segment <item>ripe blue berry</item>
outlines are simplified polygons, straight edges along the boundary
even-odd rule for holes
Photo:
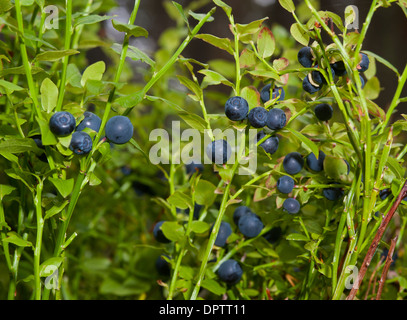
[[[314,154],[315,153],[311,153],[306,157],[306,161],[308,166],[312,171],[319,172],[323,170],[323,164],[325,157],[326,156],[324,152],[320,150],[319,152],[318,159],[316,157]]]
[[[250,213],[242,216],[239,220],[238,224],[238,228],[241,233],[248,238],[252,238],[257,236],[260,233],[264,226],[262,222],[259,217],[255,214],[254,213]]]
[[[243,271],[241,267],[237,261],[232,259],[229,259],[222,263],[219,268],[217,272],[220,279],[226,283],[230,285],[231,285],[235,284],[239,282],[243,274]]]
[[[252,109],[251,109],[248,115],[248,119],[251,126],[255,128],[263,128],[266,124],[268,113],[268,112],[265,108],[261,107],[256,107]]]
[[[324,103],[316,106],[314,110],[315,116],[321,121],[327,121],[331,119],[333,114],[333,109],[331,105]]]
[[[191,162],[191,163],[185,165],[186,170],[187,174],[192,174],[196,172],[200,173],[204,170],[204,166],[200,163]]]
[[[309,78],[310,74],[308,74],[303,80],[302,86],[304,90],[305,91],[311,94],[315,93],[320,90],[320,85],[319,87],[316,83],[312,84]]]
[[[297,55],[298,60],[301,65],[306,68],[308,68],[312,67],[313,62],[314,58],[313,56],[311,47],[309,47],[308,46],[300,49]]]
[[[133,126],[129,118],[124,116],[114,116],[107,121],[105,131],[107,139],[111,142],[115,144],[123,144],[128,142],[132,138],[133,134]]]
[[[283,209],[289,213],[291,214],[295,214],[299,212],[301,207],[299,202],[296,199],[292,198],[288,198],[284,201],[283,205]]]
[[[49,124],[51,132],[52,132],[57,136],[66,136],[70,134],[74,131],[76,123],[74,116],[70,113],[65,111],[59,111],[61,112],[56,112],[50,119]]]
[[[286,116],[285,112],[281,109],[277,108],[272,108],[274,109],[269,110],[267,117],[267,121],[266,123],[267,127],[273,130],[283,129],[286,124]]]
[[[272,244],[278,241],[279,240],[283,233],[281,227],[273,227],[273,228],[266,232],[263,236],[268,242]]]
[[[311,72],[311,76],[312,82],[318,85],[322,85],[327,83],[325,78],[321,72],[319,71],[314,70],[312,71]],[[331,66],[331,72],[333,77],[335,76],[335,72],[333,68]],[[317,68],[318,68],[318,66],[314,66]]]
[[[92,139],[88,133],[80,131],[77,131],[72,134],[71,141],[69,146],[70,150],[79,155],[81,155],[86,154],[90,152],[92,148]]]
[[[239,121],[245,119],[247,115],[249,110],[249,106],[247,101],[243,98],[238,96],[235,96],[228,99],[225,105],[225,113],[228,118],[233,121]]]
[[[295,183],[293,179],[289,176],[283,176],[279,178],[277,182],[277,187],[278,191],[284,194],[288,194],[289,193],[293,190]]]
[[[77,131],[81,131],[85,129],[85,128],[89,128],[97,132],[99,131],[101,124],[101,119],[95,114],[91,112],[87,111],[85,112],[84,113],[84,118],[77,127],[76,130]]]
[[[279,144],[279,138],[276,136],[271,136],[262,142],[259,146],[260,146],[263,148],[265,152],[271,155],[275,153],[277,151]],[[262,140],[265,136],[266,134],[262,131],[260,131],[257,135],[257,141],[258,141]]]
[[[344,192],[341,188],[340,188],[330,187],[332,188],[327,188],[323,189],[323,196],[327,199],[331,201],[335,201],[339,199],[343,196]]]
[[[206,152],[206,153],[213,163],[220,164],[226,164],[229,159],[231,155],[231,148],[229,144],[226,140],[220,139],[222,140],[216,140],[207,145]]]
[[[195,202],[194,207],[193,218],[195,219],[199,219],[201,209],[203,208],[203,205],[199,205],[199,204]],[[190,210],[188,207],[185,211],[185,214],[189,216]]]
[[[360,75],[361,87],[363,89],[365,85],[365,80],[362,75]]]
[[[292,152],[288,154],[284,157],[283,163],[283,167],[286,172],[291,175],[292,175],[296,174],[300,172],[304,165],[304,160],[301,154],[297,152]]]
[[[261,101],[264,103],[272,99],[276,99],[278,97],[277,101],[281,101],[284,100],[285,96],[285,92],[284,88],[280,87],[274,87],[270,97],[271,84],[267,84],[261,89],[260,94]]]
[[[346,70],[345,66],[343,61],[337,61],[331,64],[331,68],[333,69],[335,73],[338,77],[343,76],[347,73]]]
[[[385,200],[389,195],[392,195],[391,189],[389,188],[385,188],[387,189],[380,190],[379,195],[381,199],[381,200]]]
[[[251,209],[249,207],[245,206],[240,206],[236,208],[233,215],[233,220],[236,225],[238,225],[238,223],[241,217],[244,215],[252,213]]]
[[[214,244],[219,247],[224,247],[226,244],[227,238],[232,234],[232,230],[230,224],[226,222],[222,221]],[[210,232],[211,233],[212,231],[213,225]]]
[[[154,238],[159,242],[163,243],[167,243],[171,242],[170,240],[166,238],[161,228],[162,224],[166,221],[159,221],[154,227],[153,232]]]
[[[156,259],[155,266],[157,271],[160,275],[165,276],[169,276],[171,271],[171,266],[168,261],[164,259],[164,256],[170,259],[171,258],[167,255],[161,255]]]
[[[363,53],[360,53],[359,55],[361,60],[357,66],[357,68],[359,72],[363,72],[367,70],[369,66],[370,61],[367,55]]]

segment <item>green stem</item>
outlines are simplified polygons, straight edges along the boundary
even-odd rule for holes
[[[34,201],[36,212],[36,220],[37,226],[36,224],[37,229],[36,242],[34,250],[34,271],[35,293],[35,300],[41,300],[41,290],[40,267],[40,259],[42,244],[42,237],[44,225],[44,220],[42,214],[42,208],[41,204],[42,196],[43,182],[38,180],[38,184],[36,188],[36,192],[34,197]]]
[[[60,111],[62,108],[63,101],[65,93],[66,82],[67,72],[67,68],[69,61],[69,55],[63,57],[63,61],[62,70],[59,87],[59,92],[57,104],[56,111]],[[66,7],[65,36],[64,49],[66,50],[70,49],[72,32],[72,0],[66,0]]]

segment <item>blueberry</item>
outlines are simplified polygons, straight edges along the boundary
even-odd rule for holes
[[[253,213],[244,215],[239,219],[238,225],[238,228],[241,233],[248,238],[252,238],[257,236],[260,233],[264,226],[262,222],[259,217],[255,214]]]
[[[158,242],[163,243],[167,243],[171,242],[170,240],[166,238],[161,228],[162,224],[166,221],[160,221],[154,226],[153,233],[154,237]]]
[[[226,140],[220,139],[222,140],[216,140],[207,145],[206,152],[206,153],[213,163],[220,164],[225,164],[229,159],[231,155],[231,148],[229,144]]]
[[[272,108],[274,109],[269,110],[267,117],[267,121],[266,123],[267,127],[273,130],[283,129],[286,124],[286,116],[285,112],[281,109],[277,108]]]
[[[362,75],[360,75],[361,87],[363,89],[365,85],[365,80]]]
[[[321,121],[327,121],[331,119],[333,114],[333,110],[332,106],[326,103],[322,103],[317,105],[314,110],[315,116]]]
[[[238,225],[239,219],[244,215],[252,213],[251,209],[249,207],[245,206],[240,206],[236,208],[233,215],[233,220],[236,225]]]
[[[271,136],[262,142],[259,146],[260,146],[263,148],[265,152],[271,155],[275,153],[277,151],[279,144],[279,138],[276,136]],[[262,140],[265,136],[266,134],[262,131],[260,131],[257,135],[257,141],[258,141]]]
[[[235,96],[228,99],[225,105],[225,113],[227,117],[231,120],[235,121],[239,121],[245,119],[247,115],[249,110],[249,106],[247,101],[243,98],[238,96]]]
[[[85,112],[84,113],[84,118],[77,127],[76,130],[77,131],[81,131],[85,129],[85,128],[89,128],[97,132],[99,131],[101,124],[101,119],[95,114],[91,112],[87,111]]]
[[[273,228],[266,232],[263,236],[268,242],[272,244],[278,241],[282,235],[283,232],[282,231],[281,227],[273,227]]]
[[[291,175],[292,175],[296,174],[300,172],[304,165],[304,160],[301,154],[297,152],[292,152],[288,154],[284,157],[283,163],[283,167],[286,172]]]
[[[289,176],[283,176],[279,178],[277,182],[277,187],[278,191],[284,194],[288,194],[289,193],[293,190],[295,183],[293,179]]]
[[[185,165],[186,170],[187,174],[192,174],[196,172],[200,173],[204,170],[204,166],[200,163],[191,162],[191,163]]]
[[[261,101],[264,103],[272,99],[276,99],[278,97],[277,101],[281,101],[284,100],[285,96],[285,90],[281,87],[274,87],[271,94],[271,98],[270,96],[271,84],[267,84],[261,89],[260,94]]]
[[[387,188],[379,191],[379,197],[382,199],[380,200],[384,200],[390,195],[392,195],[391,189]]]
[[[323,164],[325,157],[326,156],[324,152],[320,150],[319,153],[318,160],[316,157],[314,153],[310,153],[306,158],[306,161],[308,166],[312,171],[319,172],[323,170]]]
[[[289,213],[291,214],[295,214],[299,212],[301,207],[299,202],[296,199],[292,198],[288,198],[284,201],[283,205],[283,209]]]
[[[199,219],[201,209],[203,208],[203,205],[199,205],[198,203],[195,203],[194,206],[193,218],[195,219]],[[188,207],[185,211],[185,214],[189,215],[190,211],[190,210]]]
[[[107,139],[111,142],[115,144],[123,144],[128,142],[132,138],[133,134],[133,125],[128,117],[117,115],[119,116],[114,116],[107,121],[105,131]]]
[[[335,201],[340,199],[344,194],[344,191],[340,188],[330,187],[332,188],[324,188],[323,191],[323,196],[327,199],[331,201]]]
[[[367,70],[369,66],[370,61],[367,55],[363,53],[360,53],[359,55],[361,60],[357,66],[357,68],[359,72],[363,72]]]
[[[69,147],[70,150],[79,155],[81,155],[86,154],[90,152],[92,148],[92,139],[88,133],[80,131],[77,131],[72,134],[71,141]]]
[[[171,266],[169,262],[163,258],[164,256],[170,259],[171,258],[167,255],[161,255],[156,259],[155,266],[155,267],[158,273],[163,276],[170,276],[171,268]]]
[[[304,90],[305,91],[311,94],[315,93],[320,90],[320,86],[316,85],[317,84],[312,84],[309,78],[310,75],[307,75],[303,80],[302,86]]]
[[[311,78],[312,82],[318,85],[322,85],[327,83],[325,78],[321,72],[316,70],[312,70],[314,71],[311,71]],[[333,77],[335,76],[335,72],[333,68],[331,66],[331,72]],[[317,68],[318,68],[318,66],[314,66]]]
[[[219,247],[224,247],[226,244],[227,238],[232,234],[232,230],[230,224],[226,222],[222,221],[220,227],[214,244]],[[212,232],[213,225],[212,227],[210,232]]]
[[[334,70],[335,74],[336,75],[340,77],[340,76],[344,76],[347,72],[346,73],[346,68],[343,61],[337,61],[331,64],[331,68]]]
[[[219,268],[217,272],[220,279],[230,285],[231,285],[235,284],[239,282],[243,274],[243,271],[241,267],[237,261],[232,259],[229,259],[222,263]]]
[[[248,119],[251,126],[255,128],[261,128],[265,126],[267,120],[268,112],[265,108],[261,107],[256,107],[252,109],[251,109],[248,115]]]
[[[311,47],[309,47],[308,46],[300,49],[297,55],[298,60],[301,65],[306,68],[308,68],[312,67],[313,62],[314,58],[313,56]]]
[[[56,112],[50,119],[49,124],[51,132],[52,132],[57,136],[66,136],[70,134],[74,131],[76,123],[74,116],[70,113],[65,111],[59,111],[61,112]]]

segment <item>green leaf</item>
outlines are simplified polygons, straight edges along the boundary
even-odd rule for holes
[[[220,0],[213,0],[213,1],[215,4],[223,9],[228,17],[230,17],[232,10],[232,8],[228,5],[222,1]]]
[[[194,37],[200,39],[218,48],[226,51],[232,55],[234,54],[234,50],[233,49],[232,44],[229,38],[220,38],[210,34],[198,34]]]
[[[37,55],[34,60],[39,61],[56,61],[63,58],[63,57],[73,55],[80,53],[79,51],[71,49],[69,49],[67,50],[47,51],[44,52]]]
[[[396,73],[396,74],[399,78],[400,76],[399,72],[396,67],[393,66],[390,62],[378,55],[370,51],[365,50],[362,52],[368,55],[373,57],[379,62],[384,65],[391,70]]]
[[[256,33],[260,31],[261,27],[263,22],[269,18],[267,17],[261,19],[253,21],[247,24],[236,24],[236,29],[239,35],[242,36],[247,35],[251,35]]]
[[[39,125],[40,129],[41,135],[42,144],[45,146],[50,145],[56,145],[58,142],[55,136],[51,131],[49,127],[49,123],[48,121],[44,119],[40,119],[39,117],[36,117],[36,120]]]
[[[0,184],[0,200],[3,200],[4,196],[11,194],[16,188],[11,186],[7,185]]]
[[[185,233],[184,228],[175,221],[166,221],[161,225],[161,229],[164,234],[165,237],[169,240],[176,242],[184,238]]]
[[[206,18],[206,14],[196,13],[190,10],[188,12],[189,15],[200,22],[205,16]],[[213,16],[211,16],[205,21],[209,22],[214,21],[214,20]]]
[[[222,75],[212,70],[206,69],[202,69],[198,71],[198,72],[205,75],[203,79],[201,84],[201,88],[205,88],[210,85],[215,85],[220,84],[220,83],[228,86],[234,88],[234,85]]]
[[[44,220],[45,220],[55,215],[56,214],[60,213],[69,203],[68,199],[67,201],[66,199],[65,201],[59,204],[54,205],[54,206],[47,210],[45,215]]]
[[[155,66],[155,61],[154,61],[146,54],[136,47],[128,45],[127,55],[125,55],[135,61],[141,61],[153,67]],[[121,54],[122,50],[122,45],[117,43],[116,43],[112,45],[111,49],[116,52],[116,53]]]
[[[199,234],[202,233],[207,232],[205,231],[209,230],[210,226],[207,222],[196,220],[195,220],[191,222],[191,231]]]
[[[284,127],[295,136],[309,148],[314,154],[317,158],[319,155],[319,151],[318,147],[315,143],[305,136],[299,132],[294,129],[288,127]]]
[[[260,94],[255,86],[248,86],[243,88],[242,89],[240,94],[242,98],[243,98],[248,102],[250,111],[253,108],[261,105],[260,98]]]
[[[200,100],[201,100],[203,96],[203,92],[200,86],[196,83],[188,78],[183,76],[177,75],[177,77],[181,84],[182,84],[195,94],[199,101]]]
[[[81,82],[81,78],[82,76],[76,64],[68,64],[67,69],[67,76],[66,81],[72,86],[78,88],[82,88]]]
[[[255,65],[257,61],[256,54],[251,50],[246,48],[244,49],[243,49],[240,55],[239,60],[240,68],[249,68]]]
[[[200,179],[196,187],[195,192],[195,200],[198,204],[210,206],[215,200],[216,196],[215,192],[216,188],[217,187],[210,182],[206,180]]]
[[[139,103],[144,99],[144,95],[142,91],[139,91],[129,95],[123,96],[115,100],[115,103],[119,105],[123,108],[131,108],[135,106]]]
[[[309,46],[308,45],[310,38],[308,34],[304,31],[298,23],[295,23],[291,25],[290,30],[291,35],[293,36],[296,41],[305,46]]]
[[[294,233],[287,235],[286,240],[299,241],[309,241],[309,240],[305,235],[297,233]]]
[[[277,72],[270,69],[265,70],[261,69],[257,69],[259,70],[250,70],[246,72],[255,77],[261,78],[265,80],[272,79],[274,79],[278,81],[281,81],[280,77]]]
[[[52,257],[41,263],[40,268],[40,277],[47,277],[52,275],[56,269],[60,266],[63,261],[64,258],[62,257]]]
[[[196,114],[192,113],[189,113],[185,111],[183,112],[179,112],[178,114],[191,128],[201,131],[199,132],[204,132],[208,127],[208,123],[201,117]]]
[[[275,40],[274,36],[270,30],[266,27],[263,27],[260,31],[257,38],[257,48],[258,52],[263,58],[267,58],[271,56],[274,52],[275,48]]]
[[[81,80],[81,84],[84,88],[85,87],[88,80],[101,80],[105,71],[106,67],[104,62],[103,61],[99,61],[95,63],[86,68],[82,76]]]
[[[22,247],[33,247],[32,243],[29,241],[23,239],[20,235],[15,232],[8,232],[6,238],[2,239],[3,242],[11,243],[17,246]]]
[[[7,90],[5,91],[9,94],[11,94],[15,91],[21,91],[25,89],[11,82],[5,81],[7,80],[0,79],[0,87],[2,87]]]
[[[113,16],[109,16],[105,15],[106,16],[94,15],[86,15],[88,16],[84,16],[80,17],[75,21],[74,28],[78,26],[79,25],[86,25],[98,23],[113,18]]]
[[[226,293],[226,287],[220,284],[215,280],[213,279],[204,279],[201,284],[202,287],[216,295],[222,295]]]
[[[2,14],[12,9],[14,5],[13,4],[10,0],[0,0],[0,14]]]
[[[179,13],[181,17],[184,21],[188,28],[189,28],[189,23],[184,11],[183,6],[178,3],[174,1],[172,1],[172,3],[175,7]]]
[[[347,164],[343,158],[335,157],[330,155],[326,155],[325,159],[323,164],[324,170],[327,176],[333,179],[340,179],[342,180],[348,173],[349,168]]]
[[[49,78],[45,78],[42,83],[40,88],[41,98],[41,103],[42,109],[48,113],[50,113],[53,111],[57,104],[58,96],[58,88]]]
[[[180,191],[175,191],[167,200],[170,204],[180,209],[183,209],[192,208],[192,201],[191,197]]]
[[[35,0],[20,0],[22,6],[29,6],[33,5],[34,1]]]
[[[37,146],[34,140],[29,138],[13,138],[15,139],[10,139],[2,141],[0,141],[0,153],[4,151],[13,154],[17,154],[25,152],[35,151],[39,152],[40,150]]]
[[[365,86],[363,89],[366,98],[369,99],[373,100],[377,98],[378,98],[381,88],[380,89],[380,84],[379,79],[375,76],[373,77],[367,81]]]
[[[124,23],[117,22],[114,20],[112,20],[112,24],[115,29],[120,32],[124,32],[129,35],[131,36],[138,37],[148,37],[148,31],[145,29],[139,26],[127,24],[122,24]]]
[[[279,0],[280,5],[286,10],[290,12],[294,12],[295,8],[295,6],[292,0]]]
[[[66,180],[55,178],[53,178],[49,177],[48,180],[57,188],[61,195],[65,198],[69,195],[70,195],[73,189],[74,183],[74,179],[72,178]]]

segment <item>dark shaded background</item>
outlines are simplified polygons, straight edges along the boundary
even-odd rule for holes
[[[362,49],[374,52],[391,62],[401,73],[407,61],[406,51],[407,47],[407,19],[399,6],[394,4],[388,8],[379,8],[375,13],[363,45]],[[291,14],[281,7],[277,0],[252,0],[248,1],[232,0],[224,0],[233,7],[233,14],[237,23],[247,23],[265,17],[269,17],[268,23],[277,23],[289,29],[295,21]],[[136,23],[149,31],[149,38],[138,43],[143,50],[153,52],[157,49],[156,42],[162,32],[171,26],[175,26],[175,22],[169,17],[163,6],[163,2],[171,0],[142,0],[137,18]],[[375,101],[379,106],[386,110],[391,101],[397,85],[397,79],[394,73],[381,64],[377,63],[377,74],[383,90]],[[361,28],[371,4],[369,0],[349,1],[321,0],[319,9],[332,11],[343,18],[345,7],[349,5],[356,5],[359,11],[359,24]],[[200,61],[206,61],[216,58],[230,59],[229,55],[214,47],[208,45],[203,48],[201,41],[192,41],[182,55],[196,58]],[[227,18],[223,11],[219,8],[214,15],[215,20],[204,25],[200,33],[211,33],[220,37],[230,37]],[[134,3],[130,0],[117,0],[121,6],[131,11]],[[213,2],[196,11],[205,13],[213,7]],[[406,113],[406,102],[398,105],[398,112]],[[192,1],[186,0],[178,0],[177,2],[184,6],[188,5]],[[125,11],[119,11],[119,17],[125,21],[129,19],[122,14]],[[405,88],[402,97],[407,95],[407,91]],[[295,1],[296,5],[301,2]]]

